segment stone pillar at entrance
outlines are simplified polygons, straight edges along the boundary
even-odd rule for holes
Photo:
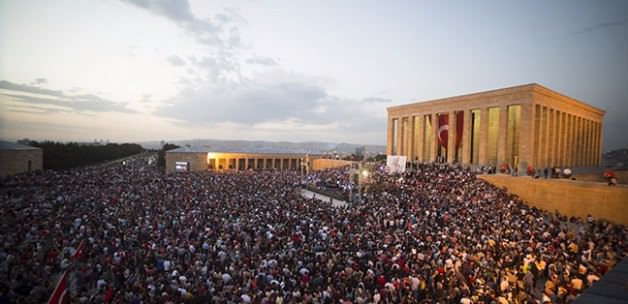
[[[456,111],[449,111],[448,116],[448,129],[447,152],[447,163],[454,163],[456,159],[456,135],[457,137],[456,130]]]
[[[487,165],[488,159],[488,153],[487,149],[488,145],[488,108],[485,107],[480,109],[479,145],[478,154],[479,163],[482,165]]]
[[[499,110],[498,138],[497,149],[498,153],[497,157],[498,161],[496,165],[499,167],[501,164],[506,162],[506,137],[508,118],[508,110],[506,105],[500,105]]]
[[[471,164],[470,154],[471,156],[471,128],[472,130],[471,123],[472,125],[471,118],[471,110],[466,108],[463,112],[463,131],[461,143],[462,147],[461,157],[460,158],[461,162],[464,166]]]

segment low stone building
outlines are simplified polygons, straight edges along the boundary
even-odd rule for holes
[[[193,147],[185,146],[165,152],[166,172],[180,172],[203,171],[216,170],[220,171],[225,170],[232,170],[236,171],[249,169],[258,170],[300,170],[305,171],[313,169],[313,161],[323,156],[318,154],[269,152],[249,151],[217,151],[204,147]]]
[[[9,175],[31,172],[38,170],[42,170],[43,164],[43,153],[42,149],[30,146],[4,141],[0,141],[0,176],[3,177]]]

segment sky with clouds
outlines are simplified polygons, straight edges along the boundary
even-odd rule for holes
[[[386,106],[439,98],[535,82],[605,110],[604,150],[628,147],[628,87],[628,1],[559,0],[555,1],[262,1],[140,0],[0,0],[0,138],[13,140],[21,138],[90,141],[97,139],[132,141],[204,138],[291,141],[314,141],[385,144]]]

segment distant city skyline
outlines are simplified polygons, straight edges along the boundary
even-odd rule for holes
[[[628,147],[628,85],[628,1],[483,1],[447,3],[432,1],[401,1],[388,3],[375,1],[304,1],[274,2],[250,1],[92,0],[33,1],[0,0],[0,139],[15,140],[19,138],[84,141],[107,139],[114,142],[132,142],[202,138],[306,142],[310,141],[386,145],[386,107],[530,83],[536,83],[605,110],[603,151]]]

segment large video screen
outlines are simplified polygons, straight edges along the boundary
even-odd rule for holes
[[[178,172],[188,172],[189,170],[189,162],[182,162],[179,161],[175,162],[175,171]]]

